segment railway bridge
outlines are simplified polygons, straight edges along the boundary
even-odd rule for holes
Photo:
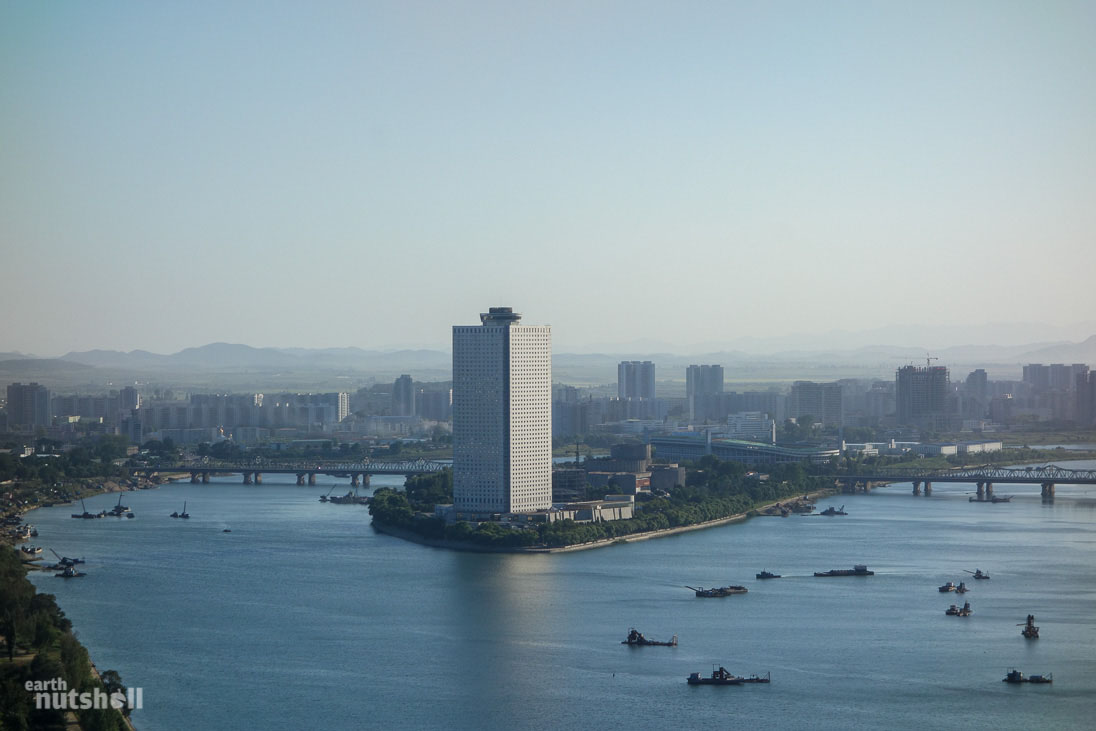
[[[298,485],[315,485],[318,474],[339,477],[349,477],[353,486],[368,485],[372,475],[402,475],[406,476],[438,473],[449,467],[449,463],[427,460],[344,462],[311,460],[305,461],[282,461],[264,460],[228,461],[204,459],[177,463],[163,463],[152,466],[131,467],[132,474],[143,474],[150,478],[154,473],[177,472],[189,472],[191,483],[208,483],[212,474],[241,474],[243,484],[261,484],[263,474],[295,474]]]
[[[989,466],[947,469],[922,469],[898,467],[884,467],[870,470],[860,469],[856,474],[838,475],[835,479],[845,492],[855,492],[859,489],[870,490],[876,482],[913,482],[913,494],[920,495],[923,487],[926,495],[931,494],[933,483],[974,483],[977,487],[977,494],[980,499],[992,498],[994,484],[1037,484],[1041,486],[1043,500],[1053,500],[1055,484],[1096,484],[1096,470],[1072,470],[1050,465],[1038,467],[1012,468]]]

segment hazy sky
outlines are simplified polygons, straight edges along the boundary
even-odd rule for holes
[[[1089,2],[496,2],[0,2],[0,348],[49,355],[97,347],[168,352],[213,341],[303,347],[448,345],[451,324],[471,324],[488,305],[511,304],[532,324],[552,324],[556,349],[645,338],[681,343],[913,323],[1078,322],[1096,314],[1096,4]]]

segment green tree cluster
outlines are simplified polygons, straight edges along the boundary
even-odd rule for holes
[[[69,689],[78,693],[91,692],[97,687],[105,693],[126,691],[117,672],[107,671],[100,680],[95,677],[86,651],[72,633],[72,625],[58,606],[53,595],[37,593],[29,581],[15,551],[7,547],[0,547],[0,635],[4,642],[4,659],[0,660],[0,728],[20,731],[36,728],[64,728],[63,711],[35,708],[33,696],[26,688],[26,681],[47,681],[63,677]],[[76,711],[80,725],[86,731],[122,731],[127,727],[121,713],[114,709],[88,709]],[[16,655],[33,654],[29,662]]]

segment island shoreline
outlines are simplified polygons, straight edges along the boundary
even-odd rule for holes
[[[567,553],[643,541],[726,525],[743,521],[769,507],[782,503],[788,502],[793,498],[786,498],[761,505],[746,512],[689,525],[643,532],[585,543],[557,547],[493,546],[485,546],[469,542],[427,538],[405,529],[372,521],[371,525],[377,532],[429,547],[479,553],[553,554],[558,553]],[[826,489],[808,493],[804,496],[813,500],[838,493],[836,489]]]

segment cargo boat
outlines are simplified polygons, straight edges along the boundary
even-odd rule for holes
[[[819,577],[846,576],[872,576],[875,572],[868,570],[866,565],[856,564],[853,569],[835,569],[824,572],[814,572],[814,576]]]
[[[756,579],[766,579],[781,578],[781,575],[775,574],[764,570],[756,574]]]
[[[735,594],[743,594],[748,592],[747,588],[743,586],[732,585],[730,586],[707,589],[688,586],[684,587],[694,591],[697,597],[711,598],[712,597],[723,597]]]
[[[1006,678],[1003,679],[1003,682],[1012,683],[1023,683],[1044,684],[1053,683],[1052,674],[1042,675],[1034,675],[1025,677],[1022,672],[1014,668],[1010,668],[1007,673]]]
[[[957,588],[953,582],[949,581],[943,585],[938,588],[939,592],[944,593],[956,591]]]
[[[687,678],[687,683],[691,685],[737,685],[759,683],[771,683],[771,678],[769,672],[763,677],[756,675],[752,675],[748,677],[736,676],[721,666],[717,669],[712,671],[710,676],[704,677],[698,672],[691,673]]]

